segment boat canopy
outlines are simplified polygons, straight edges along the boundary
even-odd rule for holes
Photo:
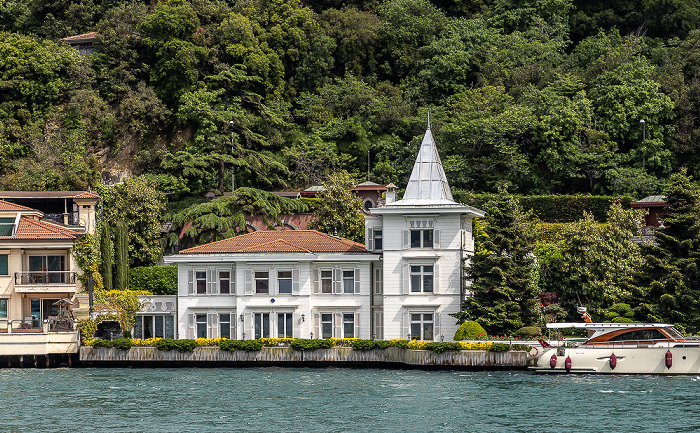
[[[670,324],[652,323],[595,323],[573,322],[563,322],[561,323],[549,323],[545,325],[549,329],[566,329],[570,328],[596,330],[596,329],[611,330],[631,328],[663,328],[674,326]]]

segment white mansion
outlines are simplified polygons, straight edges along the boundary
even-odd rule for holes
[[[393,339],[402,338],[451,341],[457,327],[456,322],[449,314],[458,312],[467,285],[463,278],[462,266],[473,253],[472,218],[484,216],[481,210],[454,202],[431,132],[428,127],[403,198],[397,201],[395,189],[388,190],[385,206],[371,209],[371,215],[366,217],[366,244],[362,245],[348,240],[309,230],[259,231],[184,250],[177,255],[166,257],[165,263],[178,265],[178,293],[176,297],[153,297],[139,316],[133,337],[161,336],[178,338],[221,337],[248,339],[264,337]]]

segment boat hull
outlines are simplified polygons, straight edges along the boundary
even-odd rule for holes
[[[538,357],[536,366],[530,367],[533,372],[550,374],[565,373],[619,374],[700,375],[700,346],[662,347],[606,348],[584,347],[560,348],[548,349]],[[552,355],[556,355],[556,362],[553,369],[550,364]],[[566,363],[567,357],[570,361],[570,370],[567,372]],[[610,360],[613,353],[616,358],[611,364]],[[670,352],[670,362],[666,353]]]

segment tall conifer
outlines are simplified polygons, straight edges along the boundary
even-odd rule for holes
[[[100,247],[101,261],[100,270],[102,275],[104,287],[105,290],[113,290],[113,280],[112,267],[113,263],[112,256],[112,246],[110,230],[108,223],[104,220],[100,234]]]
[[[117,222],[115,233],[115,264],[114,289],[119,290],[123,290],[127,288],[128,282],[128,236],[126,223],[122,220]]]

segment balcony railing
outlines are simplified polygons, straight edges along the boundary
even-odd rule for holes
[[[71,271],[30,271],[26,272],[15,272],[15,285],[43,285],[66,284],[75,284],[75,273]]]
[[[78,212],[71,212],[69,213],[56,213],[58,214],[48,213],[44,214],[44,219],[48,220],[62,224],[66,223],[63,217],[67,216],[67,225],[75,226],[79,225]]]

